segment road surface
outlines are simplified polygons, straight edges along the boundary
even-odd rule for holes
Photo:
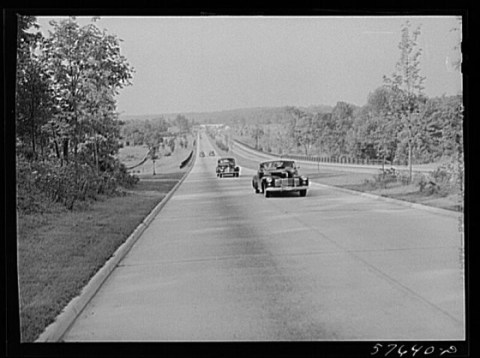
[[[458,228],[458,218],[337,191],[313,184],[304,199],[294,193],[268,198],[254,192],[250,182],[254,171],[243,167],[240,178],[215,178],[216,157],[207,156],[212,148],[204,134],[198,149],[207,153],[206,157],[198,158],[188,177],[85,309],[64,337],[64,341],[260,341],[465,340],[464,281],[462,255],[462,235]]]

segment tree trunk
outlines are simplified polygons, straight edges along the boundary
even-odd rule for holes
[[[69,141],[66,137],[66,139],[64,139],[62,145],[63,143],[63,157],[68,164],[69,158]]]
[[[94,156],[95,164],[97,172],[99,172],[99,161],[98,152],[97,137],[95,131],[92,129],[94,140]]]
[[[33,158],[36,159],[36,138],[35,117],[35,92],[34,83],[32,86],[31,111],[30,112],[31,132],[31,138],[32,150]]]
[[[32,150],[33,158],[36,159],[36,139],[35,120],[32,114],[31,124],[32,123],[31,130],[32,128],[32,134],[31,138],[32,144]]]
[[[412,148],[411,139],[409,139],[408,144],[408,157],[409,175],[409,185],[412,181]]]
[[[56,137],[55,131],[52,123],[52,135],[54,143],[55,149],[56,154],[58,159],[61,160],[61,156],[59,146]]]

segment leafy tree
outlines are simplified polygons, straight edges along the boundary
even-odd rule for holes
[[[312,114],[299,109],[295,107],[289,107],[288,110],[291,115],[293,120],[291,122],[290,131],[293,136],[294,141],[296,146],[302,147],[305,155],[309,155],[311,149],[315,142],[318,133],[318,129],[315,122]]]
[[[260,138],[265,134],[264,131],[263,126],[259,125],[260,124],[255,124],[252,129],[252,136],[255,141],[255,148],[257,149],[261,148],[259,146]]]
[[[342,155],[347,154],[347,135],[352,127],[353,121],[354,106],[350,104],[343,102],[338,102],[331,112],[331,119],[330,136],[332,136],[331,147],[331,151],[336,155]]]
[[[412,157],[413,149],[416,143],[415,135],[417,133],[420,108],[425,101],[425,97],[423,94],[423,83],[426,78],[420,75],[420,62],[421,50],[418,46],[417,40],[421,32],[419,26],[412,31],[410,22],[408,21],[402,25],[401,34],[401,40],[398,46],[401,53],[400,58],[396,64],[395,71],[390,78],[384,77],[384,83],[393,93],[390,103],[390,113],[400,124],[399,140],[400,138],[399,149],[407,148],[408,154],[409,178],[410,182],[412,178]]]
[[[123,86],[130,84],[133,70],[120,53],[120,46],[116,37],[100,31],[93,23],[81,28],[72,18],[58,22],[52,21],[53,32],[47,41],[45,54],[49,61],[49,70],[54,82],[54,91],[56,110],[56,115],[52,126],[56,128],[62,141],[63,151],[63,159],[68,161],[70,152],[77,158],[79,145],[87,140],[93,143],[95,161],[98,165],[100,159],[98,138],[102,138],[103,132],[116,132],[110,125],[115,126],[114,115],[115,102],[114,97]],[[114,148],[108,147],[107,152]]]
[[[30,158],[37,158],[37,145],[39,142],[42,154],[47,142],[47,138],[42,131],[42,127],[47,121],[51,111],[50,81],[46,73],[47,71],[45,62],[38,52],[41,51],[43,37],[40,32],[36,31],[39,27],[35,22],[35,17],[25,16],[19,16],[18,21],[18,39],[16,80],[16,128],[17,138],[20,142],[20,147]],[[35,32],[29,32],[32,28]]]
[[[333,133],[334,123],[332,117],[332,113],[318,113],[315,117],[316,125],[318,129],[319,134],[316,139],[315,144],[320,150],[320,151],[332,156],[334,144],[335,146]]]
[[[376,159],[381,158],[385,164],[386,160],[393,161],[398,143],[397,135],[398,129],[398,122],[389,114],[390,108],[389,104],[391,100],[392,91],[383,85],[370,93],[367,100],[367,104],[357,111],[349,137],[349,147],[353,154],[361,158]]]
[[[349,132],[348,141],[348,148],[351,155],[358,158],[367,159],[376,159],[378,155],[376,144],[376,135],[379,125],[379,118],[365,105],[359,112]]]
[[[191,128],[191,122],[183,115],[177,115],[174,121],[175,126],[176,125],[180,132],[190,132]]]
[[[171,152],[173,153],[175,150],[176,143],[175,142],[175,137],[173,137],[168,141],[168,145],[169,147]]]
[[[20,17],[17,58],[16,109],[17,144],[20,149],[27,149],[34,160],[32,164],[26,164],[22,155],[17,156],[21,167],[36,169],[32,170],[16,170],[21,184],[45,193],[54,201],[61,201],[71,210],[76,200],[100,193],[112,193],[118,183],[133,183],[125,168],[115,157],[119,147],[120,133],[114,98],[120,88],[129,84],[133,70],[121,55],[117,37],[99,31],[93,24],[80,27],[73,18],[59,22],[52,22],[53,30],[46,39],[38,32],[26,31],[32,27],[37,30],[34,17]],[[42,156],[42,161],[37,160],[37,144],[40,144],[41,154],[49,141],[52,145],[53,153],[60,161],[53,160],[49,155]]]
[[[246,121],[245,117],[241,116],[240,118],[235,118],[233,122],[234,127],[237,133],[241,136],[245,135],[244,134],[245,129],[246,125]]]
[[[423,129],[420,136],[422,152],[418,155],[422,155],[426,161],[438,160],[442,157],[463,157],[463,99],[461,95],[445,97],[445,96],[429,99],[424,105],[421,113]]]

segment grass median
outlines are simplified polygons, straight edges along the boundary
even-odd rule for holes
[[[49,210],[41,214],[17,214],[18,269],[21,342],[33,342],[73,298],[80,294],[82,289],[142,221],[179,181],[185,173],[186,169],[180,170],[178,164],[188,155],[188,151],[180,152],[176,155],[159,164],[156,175],[148,174],[140,174],[140,180],[133,189],[121,191],[121,194],[113,197],[101,197],[82,208],[69,211],[59,205],[50,205]],[[165,168],[171,170],[166,173]]]

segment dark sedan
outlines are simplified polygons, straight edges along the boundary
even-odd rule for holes
[[[272,192],[289,192],[294,191],[299,192],[299,196],[306,196],[309,181],[308,177],[298,174],[298,170],[294,161],[292,160],[273,160],[260,163],[257,173],[252,180],[252,185],[256,193],[264,193],[265,197],[270,197]]]
[[[240,168],[237,166],[234,158],[220,158],[217,163],[216,171],[217,177],[223,178],[221,177],[228,176],[239,177],[240,173]]]

